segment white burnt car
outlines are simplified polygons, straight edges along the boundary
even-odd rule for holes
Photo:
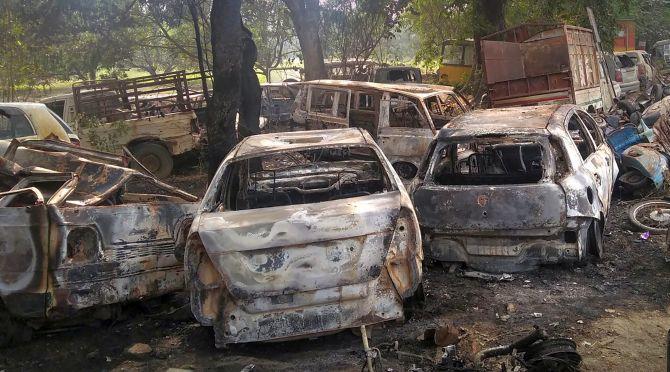
[[[618,170],[613,154],[592,116],[573,105],[482,110],[467,113],[457,118],[439,132],[412,186],[412,195],[422,229],[428,257],[442,261],[464,263],[479,270],[501,272],[529,270],[542,264],[583,260],[589,254],[601,256],[603,227],[608,213],[613,186]]]
[[[194,221],[187,242],[185,257],[186,280],[190,290],[192,311],[201,324],[214,327],[216,345],[310,336],[402,318],[404,314],[403,305],[420,293],[422,252],[419,226],[409,197],[389,162],[367,132],[354,128],[256,135],[246,138],[231,151],[212,180]]]

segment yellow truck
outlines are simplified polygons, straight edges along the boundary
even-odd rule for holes
[[[442,61],[438,70],[439,82],[446,85],[457,86],[464,84],[469,80],[471,74],[474,57],[474,42],[471,38],[464,40],[448,40],[443,43],[442,48]]]

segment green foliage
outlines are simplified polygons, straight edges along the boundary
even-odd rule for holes
[[[471,21],[473,17],[471,6],[463,1],[455,0],[413,0],[404,16],[411,29],[419,36],[419,45],[416,60],[430,63],[440,61],[443,42],[448,39],[461,40],[472,38],[474,30]]]
[[[349,59],[360,60],[367,60],[381,42],[393,37],[401,18],[401,14],[407,5],[408,1],[400,0],[324,0],[322,4],[322,37],[324,48],[324,55],[334,59],[344,61]]]
[[[126,138],[130,130],[129,126],[124,120],[120,120],[110,123],[106,123],[95,117],[87,115],[79,114],[76,118],[76,125],[78,131],[87,142],[96,149],[107,152],[116,153],[120,151],[125,144],[119,140],[123,138]]]
[[[411,28],[419,37],[419,50],[416,57],[418,61],[435,61],[440,59],[442,42],[449,39],[460,40],[475,37],[475,27],[481,27],[481,23],[484,16],[478,6],[485,7],[488,3],[484,0],[413,0],[405,17]],[[617,31],[616,22],[617,17],[627,12],[630,6],[630,0],[565,0],[547,1],[525,0],[507,0],[505,8],[505,24],[509,27],[523,23],[565,23],[590,28],[585,7],[590,6],[594,11],[605,48],[610,48]],[[661,2],[661,0],[643,0],[640,4]],[[657,23],[665,22],[666,26],[670,24],[666,19]]]
[[[288,9],[281,0],[249,0],[242,3],[241,13],[245,25],[252,33],[258,52],[256,67],[264,74],[271,68],[279,67],[298,55],[300,51],[291,20]]]
[[[647,51],[658,41],[668,39],[670,39],[670,3],[663,0],[638,0],[631,3],[628,16],[634,20],[636,24],[636,31],[638,40],[646,42]]]

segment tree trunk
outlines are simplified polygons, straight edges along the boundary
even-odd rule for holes
[[[252,37],[252,33],[242,23],[241,17],[240,19],[242,34],[242,47],[241,80],[241,104],[239,112],[239,131],[240,137],[245,137],[250,135],[259,134],[259,122],[261,102],[261,90],[259,80],[254,68],[257,60],[257,49]]]
[[[319,0],[283,0],[288,8],[301,49],[303,56],[305,71],[305,80],[313,80],[327,77],[324,61],[322,46],[319,34],[320,24],[321,18]]]
[[[211,22],[211,38],[213,57],[213,93],[208,106],[207,137],[208,173],[210,181],[212,179],[221,162],[237,142],[236,133],[236,117],[240,105],[242,53],[242,33],[240,8],[242,0],[213,0],[210,16]]]
[[[209,101],[207,81],[204,71],[204,61],[200,30],[199,23],[198,10],[195,3],[195,0],[189,0],[188,5],[192,20],[194,24],[194,28],[196,47],[198,60],[199,70],[201,77],[201,81],[202,85],[203,95],[206,101]]]
[[[474,18],[473,22],[474,26],[475,58],[480,66],[482,62],[481,57],[481,38],[492,33],[505,29],[505,7],[508,0],[474,0]]]

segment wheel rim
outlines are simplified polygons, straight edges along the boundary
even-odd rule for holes
[[[160,169],[160,162],[161,164],[159,157],[153,154],[147,154],[138,159],[142,164],[145,168],[147,168],[150,172],[155,173]]]
[[[653,231],[662,231],[668,229],[670,226],[670,203],[662,202],[653,202],[638,206],[634,212],[634,217],[638,224],[647,229]]]

